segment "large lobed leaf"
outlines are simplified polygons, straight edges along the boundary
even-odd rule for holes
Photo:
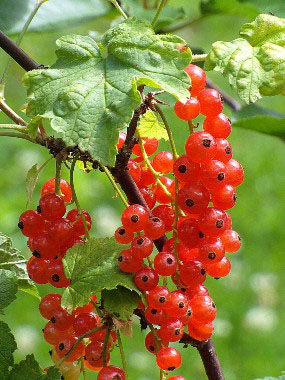
[[[2,313],[4,308],[5,308],[12,302],[16,299],[16,295],[18,288],[17,282],[17,278],[15,276],[11,271],[0,269],[0,313]]]
[[[14,362],[13,353],[17,348],[17,346],[13,336],[7,324],[1,321],[0,322],[0,378],[1,380],[5,380],[7,379],[11,380],[9,376],[8,378],[9,367],[13,366]]]
[[[59,380],[62,378],[59,370],[54,367],[50,367],[47,373],[42,370],[38,363],[35,359],[33,354],[27,355],[26,359],[23,360],[14,366],[9,375],[9,380]]]
[[[232,87],[237,89],[239,96],[248,103],[252,103],[263,96],[270,96],[280,94],[285,88],[285,19],[263,14],[258,16],[254,22],[250,23],[244,24],[240,32],[241,38],[228,42],[219,41],[214,43],[205,63],[205,70],[214,70],[222,72],[224,76],[227,76]]]
[[[62,299],[62,305],[70,312],[76,308],[89,302],[91,295],[104,289],[111,290],[116,288],[120,285],[130,290],[138,291],[133,281],[132,276],[120,271],[117,261],[118,255],[122,250],[122,246],[116,242],[113,238],[91,238],[87,243],[81,244],[75,246],[68,251],[63,260],[64,269],[67,278],[71,279],[71,285],[64,291]]]
[[[137,87],[144,84],[153,87],[163,89],[183,102],[189,95],[189,78],[183,69],[190,62],[191,53],[184,40],[173,35],[156,35],[148,23],[131,19],[124,22],[107,31],[103,37],[102,44],[98,46],[94,40],[89,37],[79,36],[69,36],[63,37],[56,42],[59,47],[57,53],[58,59],[51,69],[31,71],[24,76],[24,83],[28,87],[29,103],[27,110],[28,115],[33,117],[39,114],[51,118],[51,127],[59,133],[68,146],[78,145],[82,151],[89,151],[93,158],[105,165],[113,166],[114,162],[119,131],[127,127],[134,111],[141,103],[141,97]]]

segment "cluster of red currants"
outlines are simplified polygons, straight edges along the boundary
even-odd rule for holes
[[[122,226],[115,231],[115,239],[122,244],[131,243],[131,247],[122,251],[117,259],[121,271],[134,274],[134,281],[137,287],[143,294],[141,308],[149,325],[158,325],[157,329],[152,328],[146,337],[145,343],[147,350],[156,355],[157,366],[162,370],[171,371],[181,366],[181,355],[177,349],[169,347],[169,343],[179,341],[182,337],[186,326],[191,337],[200,341],[208,340],[213,332],[213,321],[216,316],[216,306],[203,283],[208,275],[216,279],[227,276],[231,269],[231,264],[225,253],[236,253],[242,245],[238,233],[232,230],[232,220],[227,211],[234,206],[237,198],[235,188],[242,183],[244,176],[243,168],[237,160],[232,159],[232,148],[227,139],[231,132],[230,120],[222,113],[223,105],[220,94],[215,89],[206,89],[206,74],[197,66],[190,64],[185,70],[191,79],[190,99],[184,104],[178,101],[173,109],[179,118],[189,122],[191,132],[185,144],[185,153],[175,160],[170,152],[159,152],[147,163],[139,144],[134,145],[133,153],[138,156],[129,162],[129,171],[141,192],[150,210],[138,204],[131,205],[122,213]],[[148,156],[154,154],[158,146],[158,140],[144,138],[144,149]],[[161,252],[156,253],[151,258],[154,248],[153,241],[161,238],[166,233],[170,233],[169,239],[165,243]],[[195,126],[192,121],[200,114],[204,115],[203,131],[192,132]],[[121,148],[126,136],[121,132],[117,148]],[[179,376],[173,376],[170,380],[184,380]],[[164,176],[174,174],[174,179]],[[168,282],[169,276],[173,281]]]

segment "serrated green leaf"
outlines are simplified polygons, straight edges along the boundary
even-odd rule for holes
[[[239,0],[242,4],[247,3],[251,4],[256,7],[259,11],[261,13],[265,13],[272,14],[278,17],[285,17],[285,4],[284,0],[276,0],[272,1],[266,0]]]
[[[17,279],[15,275],[11,272],[7,270],[1,269],[0,270],[0,312],[2,313],[5,308],[16,299],[16,295],[18,288]]]
[[[282,375],[277,378],[275,377],[269,377],[254,379],[257,380],[285,380],[285,375]]]
[[[60,29],[66,28],[90,21],[105,14],[110,10],[111,6],[108,1],[100,0],[86,0],[82,1],[74,0],[63,1],[53,0],[49,0],[43,4],[33,20],[28,30],[30,32],[54,31]],[[1,0],[0,5],[0,22],[1,30],[7,34],[12,34],[19,33],[22,29],[26,21],[33,9],[37,0]]]
[[[214,43],[205,63],[205,70],[214,70],[222,72],[224,76],[227,76],[232,87],[237,89],[239,96],[248,103],[252,103],[263,96],[270,96],[279,94],[285,89],[285,19],[280,19],[274,16],[262,14],[258,16],[254,22],[245,24],[241,27],[240,35],[245,38],[239,38],[230,42],[225,42],[219,41]]]
[[[247,129],[266,134],[278,137],[285,139],[285,115],[279,114],[267,109],[252,104],[244,107],[240,110],[234,113],[231,119],[233,128],[242,128]]]
[[[166,141],[170,139],[169,138],[166,130],[163,123],[159,122],[159,121],[156,115],[153,111],[149,110],[140,118],[138,125],[138,130],[141,137],[155,138],[159,140],[159,139],[164,138]]]
[[[114,166],[119,131],[127,127],[134,111],[141,103],[141,97],[137,87],[143,84],[153,87],[162,89],[184,102],[189,95],[189,78],[183,70],[191,58],[190,48],[180,49],[187,44],[182,38],[171,35],[156,35],[148,23],[133,19],[129,19],[106,32],[102,40],[102,45],[98,46],[94,40],[89,37],[77,36],[69,36],[63,37],[56,42],[59,47],[57,52],[58,60],[51,69],[43,70],[34,70],[24,75],[24,84],[28,87],[29,101],[27,113],[31,118],[39,114],[51,118],[51,127],[58,132],[68,146],[78,145],[82,151],[89,151],[92,158],[107,166]]]
[[[37,289],[34,284],[30,279],[26,271],[26,259],[20,254],[18,250],[12,247],[12,243],[10,238],[0,233],[0,269],[3,269],[9,271],[15,275],[18,280],[18,289],[40,298]]]
[[[48,119],[41,115],[37,115],[31,120],[27,126],[28,132],[31,137],[34,138],[36,137],[39,126],[43,123],[43,121]]]
[[[46,374],[41,368],[38,363],[35,359],[33,354],[27,355],[25,360],[23,360],[14,366],[9,375],[9,380],[61,380],[61,375],[59,370],[54,367],[50,368]]]
[[[257,7],[253,5],[246,2],[241,4],[239,0],[226,0],[228,1],[220,0],[202,0],[200,5],[201,11],[203,15],[222,14],[228,14],[245,16],[251,19],[255,17],[259,14]]]
[[[102,296],[104,303],[104,307],[112,316],[120,321],[126,322],[130,319],[132,315],[134,310],[137,306],[140,298],[137,292],[133,291],[119,285],[116,289],[110,290],[102,290]]]
[[[11,380],[10,377],[8,379],[8,373],[9,367],[13,366],[14,362],[13,353],[17,348],[17,345],[8,325],[0,320],[0,379],[3,380],[7,379]]]
[[[26,186],[26,190],[28,195],[27,204],[31,202],[32,200],[33,191],[34,191],[39,173],[38,170],[37,164],[35,164],[29,170],[27,174],[25,182]]]
[[[68,250],[63,260],[64,269],[67,278],[71,279],[71,284],[64,292],[62,298],[62,305],[70,312],[79,306],[83,306],[84,304],[88,303],[91,295],[104,289],[110,290],[114,289],[120,285],[131,290],[138,292],[131,275],[126,274],[119,269],[117,261],[117,257],[122,250],[122,246],[115,241],[114,238],[92,238],[84,244],[79,244]]]

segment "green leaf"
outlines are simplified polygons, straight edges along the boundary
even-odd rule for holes
[[[0,270],[0,313],[2,313],[4,308],[5,308],[16,299],[16,294],[18,289],[17,280],[17,279],[13,273],[7,270],[1,269]]]
[[[45,117],[41,115],[37,115],[31,120],[27,126],[28,132],[31,137],[34,138],[37,136],[37,132],[40,125],[42,125],[43,121],[47,119]]]
[[[156,35],[148,23],[129,19],[106,32],[99,47],[91,37],[75,36],[69,36],[63,37],[56,42],[59,47],[57,52],[58,60],[51,69],[43,70],[34,70],[24,75],[24,83],[27,87],[30,100],[27,110],[28,115],[33,117],[38,114],[51,118],[51,127],[58,132],[68,146],[78,145],[82,151],[89,151],[93,159],[107,166],[114,166],[119,131],[127,127],[135,109],[141,104],[141,97],[137,87],[144,84],[151,87],[160,88],[171,94],[181,101],[185,101],[189,94],[189,78],[183,70],[191,58],[190,48],[181,49],[187,45],[184,40],[173,35]]]
[[[132,315],[134,310],[137,306],[140,298],[137,292],[128,289],[124,287],[119,286],[115,289],[111,290],[102,290],[102,297],[104,301],[104,308],[114,317],[119,320],[124,322],[129,320]]]
[[[225,77],[226,75],[232,87],[237,89],[239,96],[248,103],[252,103],[263,96],[279,95],[285,89],[285,19],[280,19],[274,16],[262,14],[258,16],[254,22],[245,24],[241,27],[240,35],[244,38],[239,38],[230,42],[225,42],[219,41],[214,43],[205,63],[205,70],[214,70],[222,72]]]
[[[67,278],[71,279],[71,284],[64,292],[62,298],[62,305],[70,312],[79,306],[83,306],[84,304],[88,303],[91,295],[104,289],[110,290],[114,289],[120,285],[131,290],[138,291],[133,281],[132,276],[120,271],[117,261],[117,257],[122,250],[122,246],[115,241],[114,238],[92,238],[84,244],[79,244],[68,250],[63,260],[64,269]]]
[[[108,1],[100,0],[86,0],[82,1],[74,0],[63,1],[53,0],[49,0],[42,5],[31,24],[28,31],[32,32],[53,31],[65,28],[90,21],[109,12],[111,7]],[[0,5],[0,20],[1,30],[7,34],[12,34],[19,33],[22,29],[25,23],[32,11],[36,3],[36,0],[1,0]]]
[[[18,288],[23,291],[27,293],[35,296],[39,298],[38,290],[30,279],[26,271],[26,259],[20,254],[18,250],[12,247],[12,243],[10,238],[0,233],[0,268],[10,272],[15,275],[18,280]]]
[[[26,188],[28,195],[27,204],[31,202],[32,200],[33,191],[34,191],[39,173],[38,169],[37,164],[35,164],[29,170],[27,174],[25,182],[26,184]]]
[[[228,1],[220,0],[202,0],[200,5],[201,11],[203,15],[222,14],[228,14],[245,16],[251,19],[255,17],[259,14],[257,7],[253,5],[246,2],[242,4],[237,0],[226,0]]]
[[[155,30],[159,30],[186,18],[186,13],[184,7],[180,6],[170,6],[167,4],[163,9],[157,22],[155,26]],[[134,16],[138,19],[143,19],[151,22],[153,19],[157,10],[156,8],[144,9],[142,1],[134,0],[122,0],[122,4],[124,9],[130,16]]]
[[[234,113],[232,119],[232,124],[233,128],[237,127],[251,130],[285,139],[285,115],[279,114],[267,109],[252,104],[244,107],[240,110]]]
[[[285,380],[285,375],[280,375],[282,376],[277,377],[279,378],[275,377],[269,377],[254,379],[257,380]]]
[[[59,370],[54,367],[50,368],[46,374],[41,368],[38,363],[35,359],[33,354],[27,355],[25,360],[23,360],[14,366],[14,367],[11,371],[9,376],[9,380],[61,380],[61,375]]]
[[[251,4],[257,8],[260,13],[269,13],[273,14],[278,17],[285,17],[285,4],[284,0],[276,0],[272,1],[266,0],[239,0],[242,4],[246,3],[247,4]]]
[[[140,118],[138,125],[138,130],[141,137],[155,138],[159,140],[159,139],[164,138],[166,141],[170,139],[169,138],[166,130],[163,123],[159,122],[159,121],[156,115],[153,111],[149,110]]]
[[[7,379],[11,380],[10,377],[8,379],[8,371],[10,366],[13,366],[14,362],[13,353],[17,348],[17,346],[14,338],[7,324],[1,321],[0,322],[0,379],[3,380]]]

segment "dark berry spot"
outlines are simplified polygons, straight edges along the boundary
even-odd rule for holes
[[[222,171],[222,173],[219,173],[217,177],[218,181],[223,181],[225,179],[225,175]]]
[[[156,313],[157,315],[157,310],[155,309],[151,309],[151,314],[155,315]]]
[[[168,371],[172,371],[175,370],[176,367],[174,366],[170,367],[168,367]]]
[[[211,306],[214,308],[216,308],[216,306],[214,302],[212,302]]]
[[[193,310],[189,309],[187,311],[187,316],[191,317],[190,316],[192,315],[192,311]]]
[[[176,329],[174,333],[177,337],[180,333],[180,329]]]
[[[154,346],[150,345],[149,348],[150,350],[154,352],[155,350]]]
[[[224,221],[222,219],[218,219],[215,224],[216,227],[218,228],[222,228],[224,225]]]
[[[38,205],[36,209],[37,213],[40,214],[41,214],[42,210],[41,212],[41,207]]]
[[[64,343],[60,343],[58,347],[61,352],[64,348]]]
[[[178,171],[183,174],[185,173],[187,169],[185,165],[181,165],[178,167]]]
[[[215,259],[216,258],[216,254],[213,252],[212,252],[208,254],[208,258],[211,260]]]
[[[206,273],[206,271],[203,267],[201,270],[201,274],[204,276]]]
[[[241,241],[242,240],[239,234],[238,236],[238,240]]]
[[[139,216],[136,214],[135,214],[131,216],[131,220],[133,223],[137,223],[139,219]]]
[[[181,291],[185,293],[186,292],[186,288],[181,288]]]
[[[198,236],[199,234],[199,238],[202,238],[200,239],[204,238],[205,234],[204,236],[204,233],[201,231],[200,230]]]
[[[121,256],[119,256],[118,259],[119,262],[122,262],[123,261],[123,257]]]
[[[52,350],[49,350],[48,352],[51,357],[52,355]]]
[[[232,152],[231,148],[229,146],[225,148],[225,153],[227,154],[231,154]]]
[[[147,282],[149,278],[147,277],[149,276],[146,275],[142,276],[141,280],[144,282]]]
[[[152,222],[155,223],[160,223],[160,219],[156,217],[154,217],[153,219],[152,217]]]
[[[52,323],[55,323],[56,321],[55,317],[53,315],[50,320]]]
[[[144,240],[143,238],[139,238],[137,241],[138,246],[139,245],[143,244]]]
[[[125,229],[121,228],[118,232],[119,235],[124,235],[126,231]]]
[[[185,305],[183,301],[181,301],[178,305],[179,308],[182,309],[186,306]]]
[[[194,201],[191,199],[187,199],[185,202],[185,204],[189,207],[195,206],[194,205]]]
[[[161,303],[165,303],[166,300],[165,297],[161,296],[159,299],[160,304]]]
[[[24,227],[24,224],[21,220],[18,224],[18,226],[22,231]]]
[[[170,257],[168,257],[166,261],[167,261],[168,264],[172,264],[173,263],[173,259]]]
[[[41,254],[37,251],[35,249],[32,253],[33,256],[39,258],[41,258]]]
[[[233,199],[235,203],[237,199],[237,195],[235,194],[234,193],[233,198]]]
[[[53,274],[51,278],[53,282],[59,282],[60,280],[60,278],[58,274]]]
[[[84,360],[88,360],[86,358],[86,355],[84,355],[83,359],[84,357]]]
[[[203,139],[202,144],[204,147],[209,148],[211,145],[211,140],[209,139]]]

